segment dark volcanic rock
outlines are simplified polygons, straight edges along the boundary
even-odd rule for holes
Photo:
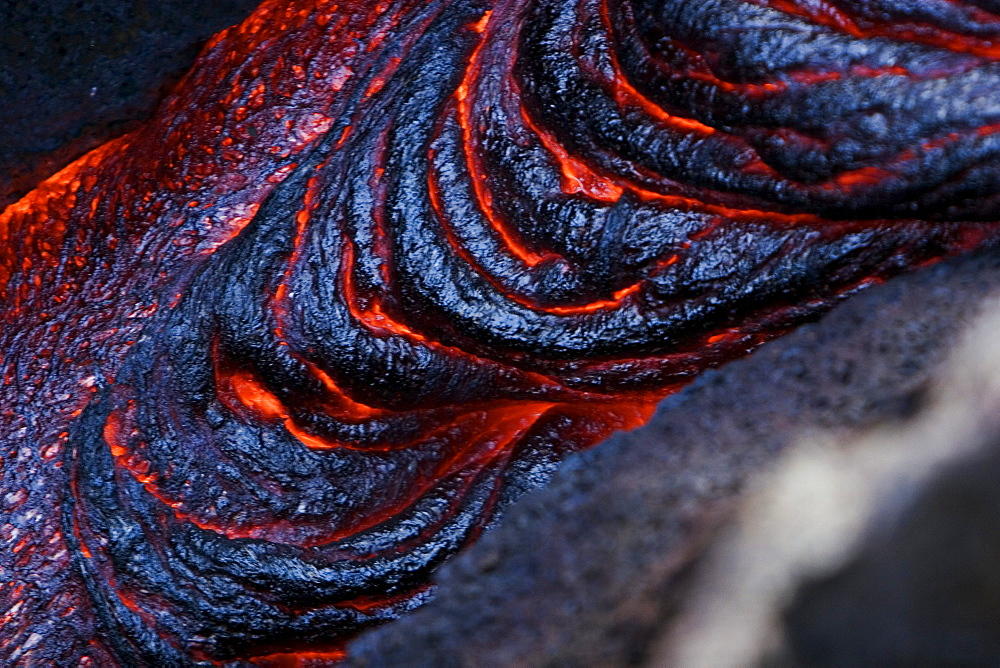
[[[652,422],[642,429],[612,437],[605,444],[569,459],[546,489],[529,494],[511,508],[499,527],[440,572],[438,598],[424,609],[359,639],[350,648],[353,665],[393,666],[492,665],[617,665],[644,662],[652,639],[671,615],[684,590],[685,570],[713,530],[728,513],[749,476],[767,467],[788,444],[814,430],[848,430],[903,418],[919,407],[929,378],[986,299],[1000,288],[1000,256],[985,253],[910,275],[854,298],[821,320],[759,350],[753,356],[704,375],[688,389],[664,401]]]
[[[173,0],[164,3],[145,0],[37,0],[0,3],[0,184],[0,209],[19,198],[37,183],[83,153],[132,128],[150,115],[165,89],[176,82],[193,61],[203,42],[216,32],[242,20],[257,4],[259,0]]]

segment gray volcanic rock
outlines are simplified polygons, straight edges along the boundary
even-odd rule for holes
[[[510,508],[498,527],[440,571],[438,597],[425,608],[360,638],[350,646],[351,666],[627,665],[646,662],[652,644],[685,597],[688,568],[718,526],[729,516],[749,478],[767,468],[791,443],[821,429],[846,434],[875,424],[902,420],[920,408],[928,383],[965,328],[1000,289],[1000,255],[990,251],[911,274],[854,297],[823,318],[759,349],[754,355],[705,374],[684,391],[665,400],[652,421],[640,430],[615,435],[602,445],[567,460],[546,488],[530,493]]]

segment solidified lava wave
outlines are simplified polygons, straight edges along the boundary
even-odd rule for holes
[[[427,600],[432,569],[479,534],[519,492],[542,483],[562,456],[644,422],[660,399],[705,369],[743,354],[869,284],[984,244],[1000,234],[1000,41],[1000,3],[993,0],[339,0],[267,0],[247,21],[218,35],[150,123],[71,164],[0,215],[0,459],[0,664],[177,665],[337,658],[341,642],[359,629],[397,616]]]

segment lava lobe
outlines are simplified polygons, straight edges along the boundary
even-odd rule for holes
[[[645,421],[659,400],[708,368],[749,351],[867,285],[990,242],[1000,234],[1000,2],[974,0],[266,0],[246,22],[218,34],[150,123],[74,162],[0,215],[0,462],[0,662],[69,665],[236,665],[275,654],[336,658],[344,638],[425,602],[434,568],[478,535],[519,492],[542,483],[564,456]]]

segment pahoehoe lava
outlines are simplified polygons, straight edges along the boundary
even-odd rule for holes
[[[477,536],[520,491],[543,483],[562,457],[646,420],[658,401],[701,371],[752,350],[870,284],[990,242],[1000,234],[1000,1],[981,0],[266,0],[248,20],[217,35],[150,122],[71,164],[0,215],[0,459],[0,662],[90,666],[213,664],[300,653],[335,660],[345,639],[362,628],[396,617],[427,599],[434,567]]]

